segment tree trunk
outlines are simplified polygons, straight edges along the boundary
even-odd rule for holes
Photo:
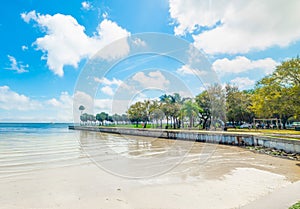
[[[203,127],[202,128],[203,130],[206,129],[207,124],[207,120],[209,120],[204,118],[203,121]]]

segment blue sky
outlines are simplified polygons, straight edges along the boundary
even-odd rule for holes
[[[77,81],[86,65],[88,60],[104,47],[121,38],[131,37],[138,33],[151,32],[164,33],[184,39],[204,54],[217,74],[221,84],[230,83],[235,84],[241,89],[252,89],[256,81],[273,71],[278,64],[282,61],[299,55],[300,43],[299,11],[300,7],[300,1],[266,0],[262,2],[258,0],[243,2],[231,0],[171,0],[87,1],[71,0],[67,1],[49,0],[45,1],[31,0],[13,0],[8,2],[1,8],[0,19],[1,48],[0,53],[0,121],[37,121],[52,122],[74,121],[73,102],[75,95],[80,95],[80,100],[93,101],[94,107],[87,111],[93,112],[104,111],[113,112],[111,105],[120,86],[126,86],[133,81],[139,81],[139,91],[132,97],[141,99],[155,97],[161,93],[168,92],[164,89],[167,85],[181,81],[189,87],[182,92],[183,96],[188,96],[187,90],[193,95],[203,91],[203,85],[196,77],[194,72],[189,63],[181,63],[176,60],[165,57],[152,57],[148,55],[133,57],[127,57],[130,52],[127,41],[123,42],[121,48],[115,53],[122,58],[122,62],[102,78],[93,78],[97,84],[97,90],[95,95],[88,95],[84,92],[76,91]],[[156,86],[156,90],[147,89],[144,84]],[[130,72],[123,70],[135,63]],[[140,45],[148,45],[140,40]]]

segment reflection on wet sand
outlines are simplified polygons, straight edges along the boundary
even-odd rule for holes
[[[234,170],[236,168],[253,168],[274,173],[285,176],[290,181],[296,181],[300,179],[300,167],[296,165],[296,161],[277,158],[261,154],[257,154],[243,148],[230,146],[196,142],[145,137],[97,133],[98,132],[86,132],[82,131],[80,135],[80,141],[84,151],[86,151],[91,159],[101,167],[117,175],[135,178],[163,174],[171,175],[174,173],[184,176],[201,177],[209,179],[218,179]]]

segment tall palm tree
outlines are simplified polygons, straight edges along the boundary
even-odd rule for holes
[[[82,118],[83,117],[81,117],[83,112],[85,109],[86,108],[82,105],[79,106],[79,111],[81,112],[80,117],[80,126],[82,121],[83,123]]]
[[[80,112],[81,110],[81,116],[82,114],[85,109],[86,108],[82,105],[80,105],[79,108]]]
[[[186,100],[188,101],[185,101],[183,105],[181,110],[184,116],[188,117],[189,119],[189,127],[192,128],[194,123],[194,119],[197,115],[197,114],[200,110],[200,108],[196,103],[191,100]]]

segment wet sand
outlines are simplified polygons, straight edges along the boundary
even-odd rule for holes
[[[255,153],[242,148],[236,147],[171,140],[137,137],[125,138],[120,136],[81,132],[79,137],[80,149],[87,155],[81,154],[81,164],[68,165],[54,168],[45,168],[31,171],[21,175],[0,178],[0,208],[11,209],[56,208],[60,209],[79,208],[173,208],[267,208],[286,208],[300,199],[300,170],[299,161],[293,161]],[[155,177],[144,177],[148,174]]]

